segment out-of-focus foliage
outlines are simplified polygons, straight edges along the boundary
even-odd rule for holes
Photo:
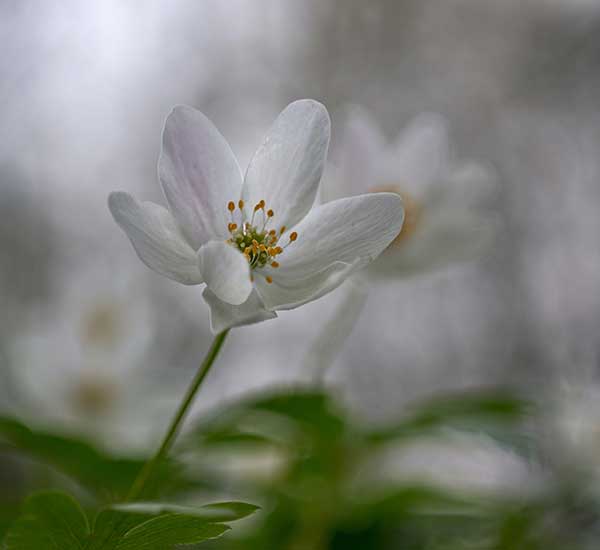
[[[220,536],[230,528],[221,522],[237,520],[257,509],[238,503],[226,503],[211,506],[207,509],[157,507],[115,508],[101,511],[91,523],[77,502],[67,494],[49,491],[33,495],[24,504],[21,516],[12,525],[5,538],[6,550],[38,550],[43,547],[55,550],[150,550],[162,548],[172,548],[180,544],[192,544]]]
[[[221,544],[213,543],[209,548],[370,549],[404,548],[417,549],[523,549],[564,548],[565,539],[579,549],[577,519],[560,491],[542,473],[536,461],[533,441],[527,442],[523,422],[532,411],[531,406],[506,392],[484,392],[442,397],[416,406],[395,424],[383,427],[365,426],[347,414],[336,398],[317,390],[301,389],[281,391],[244,400],[218,410],[212,417],[196,426],[184,443],[185,454],[193,472],[220,481],[223,487],[261,502],[263,511]],[[446,432],[469,434],[478,444],[465,446],[458,455],[441,446],[436,451],[446,455],[441,461],[424,451],[420,457],[425,475],[399,457],[389,472],[377,458],[389,445],[409,449],[431,433],[441,436]],[[469,481],[446,479],[458,472],[456,461],[471,467]],[[481,447],[488,449],[496,437],[488,470],[480,471]],[[506,455],[528,473],[524,478],[507,469]],[[444,471],[427,473],[427,463],[433,459]],[[590,505],[588,519],[596,518],[597,510]]]

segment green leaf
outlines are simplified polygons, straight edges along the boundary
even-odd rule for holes
[[[374,442],[384,442],[391,439],[407,437],[449,426],[467,428],[471,426],[481,432],[484,425],[513,423],[524,418],[530,407],[528,403],[506,392],[489,392],[465,393],[437,398],[415,408],[413,412],[396,424],[383,429],[373,431],[367,434],[368,439]]]
[[[117,546],[117,550],[169,550],[180,544],[194,544],[220,536],[230,529],[227,525],[209,523],[196,517],[177,514],[169,514],[149,520],[128,531]]]
[[[328,395],[321,391],[311,389],[293,388],[245,398],[239,402],[231,404],[225,409],[219,408],[207,419],[198,424],[187,439],[188,442],[202,445],[227,444],[281,444],[288,445],[299,438],[316,438],[329,440],[338,437],[344,430],[345,424]]]
[[[259,508],[254,505],[241,502],[219,502],[196,507],[179,505],[167,503],[143,502],[115,505],[100,512],[96,519],[89,545],[85,550],[101,550],[111,548],[116,548],[125,535],[134,528],[150,520],[172,515],[185,516],[206,523],[214,524],[226,521],[235,521],[253,513]]]
[[[32,430],[17,419],[0,416],[0,439],[16,451],[55,468],[94,492],[99,496],[111,498],[125,495],[145,462],[145,458],[126,458],[110,456],[88,443],[75,438],[51,433],[41,430]],[[174,462],[166,462],[161,465],[161,469],[156,478],[157,485],[171,489],[190,486],[192,482],[183,478]]]
[[[154,514],[143,513],[123,512],[111,509],[107,509],[100,512],[95,519],[93,531],[86,546],[86,550],[104,550],[115,549],[122,538],[128,531],[135,527],[152,518]]]
[[[73,498],[66,494],[54,491],[48,491],[33,495],[26,500],[21,515],[13,524],[9,530],[5,539],[5,550],[80,550],[84,548],[85,540],[89,532],[88,522],[79,505]]]
[[[199,518],[215,523],[239,520],[252,514],[260,508],[255,505],[242,502],[222,502],[209,504],[197,507],[157,502],[138,502],[129,504],[115,505],[111,509],[124,512],[153,515],[176,514],[181,514]]]

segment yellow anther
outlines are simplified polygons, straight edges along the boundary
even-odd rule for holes
[[[269,257],[270,256],[275,256],[277,253],[275,249],[275,248],[270,247],[268,250]]]
[[[267,283],[271,284],[273,281],[272,277],[268,276],[265,277]]]
[[[269,232],[269,235],[274,236],[276,235],[276,231],[275,229],[271,229]]]
[[[274,216],[274,213],[272,209],[269,209],[267,213],[267,217],[269,217],[269,218]]]
[[[283,248],[279,246],[278,246],[276,247],[275,248],[275,254],[281,254],[283,252]]]
[[[278,268],[280,264],[276,261],[272,261],[270,265],[274,268]]]
[[[280,234],[283,234],[285,232],[286,228],[286,226],[282,226],[280,230]]]
[[[252,245],[256,247],[258,247],[258,243],[259,244],[257,240],[255,239],[252,240]]]
[[[228,204],[228,210],[232,212],[235,210],[235,205],[233,201],[230,201]]]
[[[235,223],[229,223],[228,226],[229,231],[235,231],[237,228],[237,224]]]
[[[244,203],[245,204],[243,200],[240,199],[238,202],[238,206],[241,211],[244,207]]]
[[[259,250],[262,252],[266,252],[267,250],[266,246],[264,244],[260,244],[259,246]]]
[[[292,232],[290,236],[290,242],[295,242],[298,236],[297,232]]]
[[[264,208],[264,207],[266,203],[264,199],[262,199],[259,203],[260,207],[263,208]]]

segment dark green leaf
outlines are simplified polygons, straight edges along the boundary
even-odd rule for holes
[[[70,437],[54,434],[41,430],[32,430],[15,418],[0,417],[0,439],[15,450],[32,458],[57,469],[99,495],[113,497],[126,494],[138,473],[145,463],[145,459],[137,459],[113,457],[97,449],[89,443]],[[187,482],[182,479],[174,463],[165,463],[157,478],[163,483],[168,480],[169,488],[186,486]]]
[[[372,431],[367,436],[372,441],[385,441],[397,438],[407,437],[448,426],[466,428],[473,427],[478,430],[482,430],[484,425],[488,424],[509,423],[523,419],[529,408],[529,404],[511,394],[504,392],[473,392],[434,399],[413,409],[413,412],[396,424],[385,429]]]
[[[28,498],[19,517],[10,528],[5,539],[5,549],[10,550],[80,550],[84,548],[85,540],[89,532],[87,520],[78,503],[72,497],[59,492],[49,491],[36,494]]]
[[[236,443],[265,444],[288,444],[300,437],[329,439],[337,437],[343,432],[344,423],[331,399],[323,392],[310,389],[286,389],[245,398],[237,403],[231,404],[225,409],[220,408],[207,419],[196,426],[187,440],[203,445],[210,444]]]
[[[116,505],[112,507],[116,511],[152,515],[177,514],[200,518],[213,523],[233,521],[241,519],[250,515],[259,509],[257,505],[241,502],[219,502],[196,507],[192,506],[185,506],[167,503],[153,502],[139,502],[130,504]]]
[[[117,546],[117,550],[172,550],[176,545],[197,543],[220,536],[230,529],[227,525],[209,523],[199,518],[177,514],[168,514],[147,521],[128,531]]]
[[[155,502],[141,502],[117,505],[103,511],[97,516],[89,545],[85,550],[100,550],[108,548],[116,548],[124,535],[134,528],[152,519],[173,515],[184,516],[206,523],[217,523],[238,520],[255,512],[259,508],[254,505],[241,502],[220,502],[197,507]]]

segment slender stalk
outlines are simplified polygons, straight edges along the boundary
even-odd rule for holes
[[[344,285],[342,298],[333,315],[324,325],[311,347],[305,358],[306,368],[312,370],[315,383],[322,383],[328,370],[334,362],[350,336],[366,304],[368,293],[364,284],[359,281],[349,280]]]
[[[147,462],[134,482],[126,500],[131,501],[139,498],[143,494],[147,484],[157,468],[166,457],[171,449],[197,393],[202,383],[214,362],[228,334],[229,329],[218,334],[214,339],[211,346],[190,385],[175,415],[160,447],[152,459]]]

